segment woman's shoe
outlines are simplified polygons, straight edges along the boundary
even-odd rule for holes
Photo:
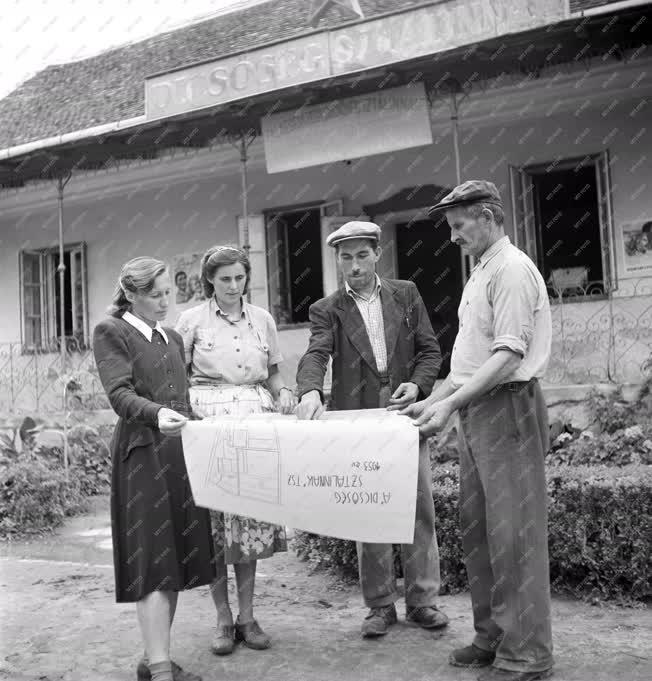
[[[216,655],[227,655],[233,652],[235,645],[235,625],[224,625],[226,626],[217,627],[215,636],[212,643],[211,648],[212,652]]]
[[[271,645],[271,639],[260,627],[255,619],[249,622],[241,623],[238,616],[235,625],[235,640],[242,643],[249,648],[257,650],[263,650],[268,649]]]
[[[201,681],[201,677],[185,671],[177,664],[173,660],[171,663],[174,681]],[[137,667],[137,681],[149,681],[151,678],[151,673],[149,667],[147,658],[143,657],[140,661]]]

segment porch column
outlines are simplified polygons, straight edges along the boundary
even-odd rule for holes
[[[64,182],[62,175],[57,178],[58,208],[58,221],[59,263],[57,269],[59,276],[59,283],[60,303],[59,307],[60,323],[60,344],[61,374],[65,373],[66,363],[65,322],[65,274],[66,268],[64,258],[64,237],[63,214],[63,205],[64,189],[71,176],[69,173]]]
[[[240,152],[241,170],[242,201],[243,221],[243,243],[242,247],[248,258],[250,249],[248,214],[248,179],[247,172],[248,148],[256,137],[256,132],[251,129],[247,131],[242,131],[236,135],[230,138],[231,143],[238,148]],[[251,290],[247,290],[247,301],[251,303]]]

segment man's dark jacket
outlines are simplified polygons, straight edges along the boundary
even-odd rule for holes
[[[343,287],[334,293],[314,303],[309,310],[311,333],[308,349],[298,364],[297,385],[299,397],[312,390],[318,390],[323,397],[323,383],[329,357],[333,357],[333,376],[330,407],[339,410],[378,408],[381,380],[363,319],[355,302]],[[415,284],[409,281],[381,279],[381,297],[388,362],[388,372],[392,393],[402,382],[414,382],[419,388],[420,400],[430,394],[441,364],[441,353],[424,305]]]

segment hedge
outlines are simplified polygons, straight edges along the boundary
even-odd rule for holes
[[[634,465],[620,467],[594,466],[552,466],[548,468],[550,569],[552,588],[557,592],[570,592],[579,597],[598,597],[607,599],[642,600],[652,597],[648,556],[652,538],[652,466]],[[435,467],[433,471],[433,494],[437,516],[437,532],[440,552],[442,579],[441,593],[453,593],[467,588],[458,517],[458,467],[450,465]],[[316,566],[334,570],[346,578],[357,578],[357,560],[354,542],[322,537],[309,533],[297,532],[295,546],[299,556]]]
[[[109,492],[111,463],[110,452],[107,443],[109,436],[108,428],[102,427],[98,429],[79,425],[72,428],[68,433],[69,453],[69,474],[67,480],[62,465],[63,455],[62,447],[41,444],[35,434],[40,431],[32,418],[28,417],[19,425],[14,425],[0,433],[0,539],[50,532],[60,525],[65,518],[86,511],[88,497]],[[23,443],[20,452],[16,446],[19,439]]]
[[[66,516],[73,515],[85,511],[87,506],[79,481],[72,474],[67,481],[62,469],[51,465],[44,459],[30,455],[3,468],[0,472],[0,537],[15,536],[34,533],[38,534],[50,531],[61,524]]]
[[[632,465],[619,468],[592,465],[577,467],[552,467],[548,469],[548,485],[551,501],[549,508],[549,530],[550,564],[552,588],[557,591],[570,591],[579,596],[586,595],[608,598],[645,600],[652,597],[652,587],[649,556],[652,543],[652,466]]]

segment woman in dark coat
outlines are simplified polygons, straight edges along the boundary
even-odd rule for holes
[[[171,280],[165,263],[151,258],[136,258],[123,265],[109,318],[97,325],[94,332],[94,354],[101,380],[114,410],[119,416],[112,441],[112,484],[111,513],[117,602],[135,602],[147,657],[138,666],[138,678],[156,681],[196,681],[201,678],[182,670],[169,659],[170,631],[179,591],[211,583],[215,576],[209,512],[194,506],[179,433],[191,415],[188,399],[183,342],[175,330],[160,325],[166,315],[172,290]]]

